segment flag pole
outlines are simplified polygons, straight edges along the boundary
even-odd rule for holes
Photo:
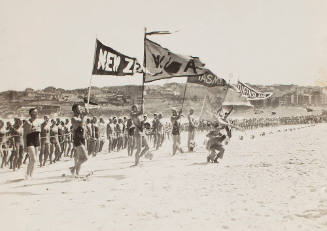
[[[181,112],[183,109],[183,107],[185,99],[186,92],[187,88],[187,83],[189,82],[186,81],[184,92],[183,98]]]
[[[233,75],[231,72],[229,75],[229,80],[227,84],[226,82],[226,88],[227,86],[226,92],[223,99],[221,107],[219,108],[217,112],[221,111],[221,110],[223,106],[223,104],[227,95],[229,89],[231,85],[230,86],[230,81],[232,77],[233,79]]]
[[[147,30],[145,26],[144,29],[144,51],[143,66],[143,71],[142,86],[142,113],[144,113],[144,91],[145,85],[144,87],[145,80],[145,76],[146,72],[145,74],[146,64],[146,46],[145,48],[146,44],[146,32]]]
[[[89,107],[90,97],[91,92],[91,88],[93,76],[93,74],[91,74],[91,76],[88,89],[88,94],[87,103],[87,107]]]
[[[206,98],[207,96],[207,94],[206,94],[204,99],[203,102],[200,114],[199,119],[200,120],[201,119],[204,107]]]
[[[91,76],[89,84],[88,92],[87,107],[88,109],[89,107],[90,100],[91,88],[93,76],[93,70],[95,62],[96,51],[97,47],[97,37],[96,35],[95,48],[94,53],[93,64],[91,68]]]

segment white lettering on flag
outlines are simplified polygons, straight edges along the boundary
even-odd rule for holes
[[[125,62],[126,60],[127,64],[125,68],[123,70],[124,73],[133,73],[133,71],[132,67],[134,63],[135,60],[134,59],[130,59],[125,57]]]
[[[107,51],[102,51],[104,50],[100,49],[99,54],[99,58],[97,68],[98,70],[102,69],[103,70],[105,69],[106,61]]]

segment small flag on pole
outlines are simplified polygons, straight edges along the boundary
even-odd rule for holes
[[[273,93],[269,92],[261,92],[257,90],[254,89],[246,84],[242,83],[243,82],[238,81],[237,85],[237,89],[240,91],[243,96],[247,97],[248,100],[259,100],[266,99],[272,96]]]
[[[172,34],[172,32],[168,31],[153,31],[151,32],[144,33],[148,36],[149,35],[159,35]]]

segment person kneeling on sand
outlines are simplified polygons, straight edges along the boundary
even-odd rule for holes
[[[74,116],[71,120],[73,136],[73,142],[75,150],[75,164],[74,166],[70,168],[72,174],[75,175],[79,175],[80,169],[82,164],[88,159],[87,154],[87,152],[85,146],[85,118],[86,112],[81,112],[81,106],[77,104],[72,105],[72,110],[74,114]]]
[[[209,156],[207,156],[207,162],[211,162],[218,163],[218,158],[222,159],[224,154],[225,150],[222,143],[223,143],[224,139],[225,141],[226,146],[228,143],[228,139],[232,137],[231,128],[233,127],[239,129],[237,126],[231,124],[227,121],[227,117],[229,116],[233,109],[231,107],[230,111],[221,115],[219,110],[218,112],[218,116],[215,116],[216,120],[216,121],[213,125],[213,130],[208,133],[206,137],[210,138],[207,144],[207,148],[210,152]],[[226,134],[222,134],[221,132],[222,130],[226,130]],[[215,153],[217,149],[218,153]]]
[[[214,130],[211,131],[205,136],[209,138],[209,140],[206,147],[210,152],[210,153],[207,157],[207,162],[212,162],[216,163],[218,162],[218,158],[222,159],[224,154],[225,150],[222,144],[222,142],[226,139],[226,135],[224,135],[220,132],[221,128],[219,127],[219,123],[215,123],[217,124],[214,124]],[[219,152],[217,153],[216,154],[216,149]]]

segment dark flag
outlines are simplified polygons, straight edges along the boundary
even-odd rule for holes
[[[130,57],[122,54],[109,47],[104,45],[98,40],[96,40],[96,47],[94,63],[92,74],[95,75],[110,75],[119,76],[132,75],[136,72],[140,73],[142,68],[135,58]]]
[[[162,79],[177,77],[186,77],[195,75],[199,75],[205,73],[204,65],[199,58],[195,57],[188,56],[176,54],[156,43],[150,40],[145,39],[145,48],[146,70],[144,82],[150,82]]]
[[[196,76],[192,76],[188,77],[187,82],[188,83],[194,83],[202,85],[207,87],[211,87],[226,86],[226,81],[222,78],[219,77],[213,73],[209,70],[206,71],[206,72],[200,75]]]

